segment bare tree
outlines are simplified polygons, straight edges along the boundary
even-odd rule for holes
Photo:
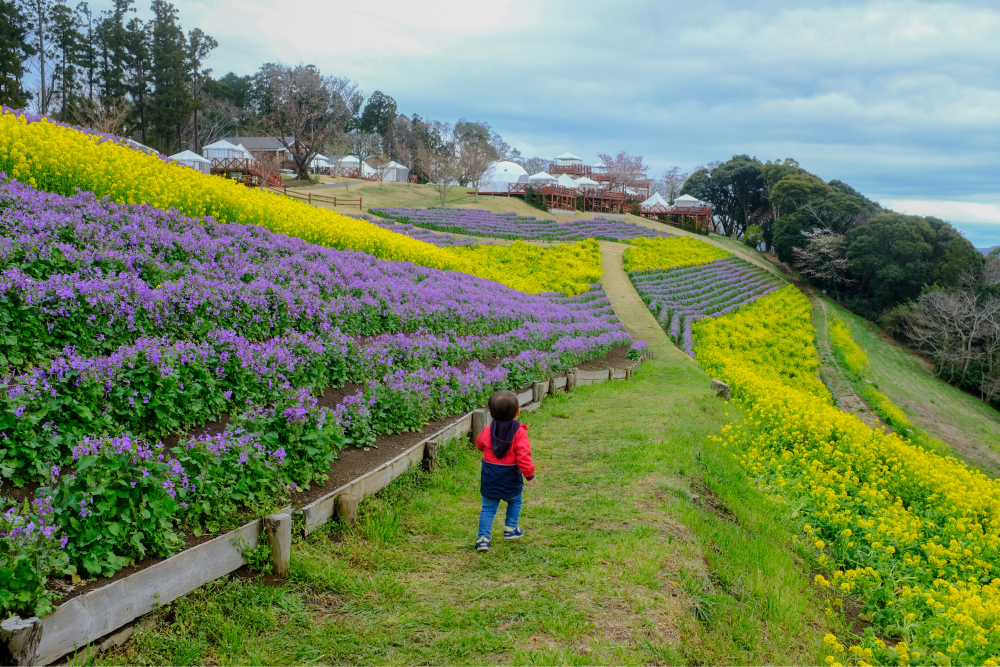
[[[609,188],[624,190],[638,186],[639,182],[645,180],[648,166],[643,163],[643,156],[634,156],[623,150],[614,156],[606,154],[598,154],[599,159],[605,164],[605,171],[610,180]]]
[[[802,248],[797,247],[793,249],[795,267],[804,275],[819,281],[834,285],[847,285],[853,282],[848,276],[848,261],[846,257],[847,241],[844,235],[838,234],[828,229],[820,229],[801,232],[808,240],[806,246]]]
[[[461,173],[475,189],[475,201],[478,202],[478,191],[482,184],[489,181],[494,171],[496,160],[496,152],[493,146],[483,141],[465,143],[460,146],[460,152],[458,158],[458,168]]]
[[[364,173],[365,159],[382,153],[382,137],[376,133],[372,132],[355,131],[349,133],[344,136],[344,140],[349,147],[351,153],[358,158],[358,178],[364,179]]]
[[[549,167],[550,161],[540,157],[534,157],[530,158],[520,158],[512,161],[518,164],[527,171],[529,175],[534,175],[538,173],[545,172]]]
[[[689,174],[681,172],[679,166],[674,166],[663,173],[659,181],[660,192],[668,201],[671,205],[679,194],[682,188],[689,177]]]
[[[294,67],[275,65],[269,69],[269,85],[270,99],[264,122],[268,134],[278,140],[290,153],[295,163],[299,180],[308,181],[310,164],[315,156],[330,138],[341,133],[359,105],[357,84],[345,78],[322,76],[315,67],[302,65]]]
[[[134,107],[127,98],[107,99],[102,101],[98,98],[92,99],[83,97],[79,100],[76,108],[72,110],[72,121],[82,126],[91,128],[98,132],[125,135],[127,123]]]
[[[189,120],[183,132],[183,142],[192,145],[206,146],[228,136],[232,136],[238,127],[235,120],[242,116],[243,110],[226,100],[207,97],[202,102],[202,113],[196,128],[193,117]],[[194,136],[197,132],[197,142]]]
[[[441,207],[445,207],[447,193],[450,188],[456,185],[457,166],[454,146],[451,142],[435,151],[427,147],[422,147],[419,152],[418,157],[420,164],[427,174],[430,181],[440,196]]]
[[[282,161],[279,155],[276,151],[253,151],[251,154],[256,163],[257,174],[261,182],[258,184],[262,187],[273,186],[277,185],[281,183],[281,165]]]
[[[381,190],[385,179],[388,173],[393,167],[391,166],[392,162],[384,155],[375,156],[375,165],[371,168]]]

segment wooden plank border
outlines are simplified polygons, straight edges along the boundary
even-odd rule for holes
[[[141,616],[247,564],[235,543],[241,538],[251,547],[256,546],[263,530],[263,519],[256,519],[237,529],[179,553],[139,572],[72,599],[44,618],[26,619],[25,628],[41,628],[41,635],[34,656],[21,656],[22,664],[51,664],[121,630]],[[437,447],[471,433],[474,413],[470,412],[409,448],[384,464],[297,510],[304,519],[304,533],[308,534],[335,515],[339,496],[350,496],[359,500],[384,488],[414,465],[424,460],[430,448],[436,456]],[[572,383],[566,376],[540,382],[517,396],[524,412],[531,412],[539,408],[543,398],[559,389],[567,390]],[[578,385],[630,378],[641,362],[653,356],[646,352],[629,369],[594,371],[571,370]],[[287,506],[278,513],[294,512]]]

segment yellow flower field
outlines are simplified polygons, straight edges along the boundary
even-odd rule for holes
[[[633,246],[626,250],[623,256],[625,271],[646,271],[704,264],[714,260],[732,256],[729,252],[695,239],[686,237],[668,237],[655,239],[639,238],[632,240]]]
[[[86,190],[120,203],[147,204],[164,209],[174,209],[193,217],[211,216],[221,221],[254,224],[323,246],[362,251],[386,260],[409,261],[422,266],[460,271],[493,280],[530,293],[555,290],[574,295],[585,291],[602,276],[599,250],[595,244],[580,243],[530,254],[537,263],[516,260],[517,250],[495,246],[481,246],[471,249],[440,248],[381,228],[370,223],[264,191],[248,188],[230,179],[208,176],[94,135],[46,121],[29,123],[23,116],[8,112],[0,114],[0,169],[10,177],[41,189],[66,194]]]
[[[866,354],[854,340],[845,323],[840,318],[833,318],[830,322],[828,329],[832,345],[839,362],[843,364],[848,370],[859,373],[869,367],[870,363]]]
[[[891,433],[870,428],[859,419],[834,407],[821,383],[810,376],[815,359],[807,301],[794,287],[786,287],[732,314],[699,323],[695,330],[696,357],[709,373],[731,384],[734,400],[745,409],[745,421],[725,427],[720,441],[735,453],[761,488],[789,505],[789,514],[803,522],[803,535],[823,573],[815,581],[828,597],[832,614],[842,595],[858,595],[863,603],[863,621],[873,624],[856,643],[827,636],[828,664],[995,664],[1000,648],[1000,484],[952,458],[939,456]],[[778,360],[777,352],[760,344],[766,338],[777,339],[787,358]],[[894,638],[888,644],[878,637]]]

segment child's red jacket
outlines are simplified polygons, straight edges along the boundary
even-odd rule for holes
[[[486,498],[494,500],[505,500],[515,497],[522,491],[524,478],[530,480],[534,478],[535,467],[531,457],[531,451],[527,431],[527,425],[521,424],[519,429],[515,434],[510,447],[503,457],[499,459],[495,456],[491,446],[491,425],[486,427],[477,437],[476,446],[483,454],[481,481],[481,494]]]

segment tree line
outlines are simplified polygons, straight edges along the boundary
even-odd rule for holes
[[[890,211],[838,179],[826,182],[802,168],[792,159],[763,162],[744,154],[694,170],[680,190],[714,205],[717,231],[769,252],[793,266],[811,284],[835,297],[854,312],[877,322],[930,358],[942,379],[977,392],[982,399],[1000,405],[1000,261],[998,249],[985,256],[948,223],[938,218],[905,215]]]

